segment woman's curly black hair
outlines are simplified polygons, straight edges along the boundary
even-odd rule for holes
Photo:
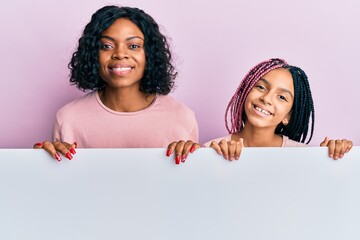
[[[100,76],[99,71],[99,52],[101,44],[100,39],[102,33],[116,20],[120,18],[126,18],[130,20],[140,28],[145,38],[145,47],[146,63],[144,75],[140,83],[140,91],[149,94],[156,93],[166,95],[172,90],[177,73],[172,63],[172,57],[166,37],[160,32],[159,25],[155,22],[153,18],[142,10],[137,8],[125,7],[120,7],[111,5],[101,8],[92,15],[91,21],[87,24],[79,41],[77,50],[73,53],[72,58],[68,66],[70,70],[70,82],[83,90],[97,90],[103,88],[106,83]]]

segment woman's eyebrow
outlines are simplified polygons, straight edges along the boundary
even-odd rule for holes
[[[104,38],[110,40],[111,41],[115,41],[115,39],[109,36],[104,35],[99,38],[103,39]]]
[[[126,38],[127,42],[129,40],[136,39],[136,38],[140,39],[144,41],[144,39],[142,37],[138,36],[134,36]]]
[[[138,36],[132,36],[127,38],[126,37],[126,41],[127,41],[138,38],[139,39],[143,40],[144,42],[144,39],[142,37]],[[102,39],[103,38],[107,39],[111,41],[115,41],[115,39],[109,36],[105,35],[104,35],[100,37]]]

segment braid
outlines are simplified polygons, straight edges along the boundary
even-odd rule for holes
[[[288,69],[292,76],[294,84],[294,102],[292,107],[290,120],[288,125],[279,124],[275,131],[276,134],[280,134],[288,136],[291,139],[300,142],[304,143],[307,137],[309,128],[309,123],[311,119],[311,129],[309,138],[307,144],[311,141],[313,135],[315,118],[314,107],[312,96],[307,76],[303,70],[297,67],[288,65],[283,68]]]
[[[228,131],[230,133],[240,132],[243,129],[246,116],[243,111],[244,108],[244,104],[248,94],[253,87],[260,78],[269,72],[274,69],[283,67],[288,64],[284,60],[276,58],[261,62],[254,67],[246,74],[233,96],[229,102],[225,112],[225,124]],[[228,119],[230,120],[230,124],[228,123]]]

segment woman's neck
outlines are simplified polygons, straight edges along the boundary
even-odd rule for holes
[[[106,87],[103,89],[98,91],[100,99],[104,105],[113,110],[119,112],[133,112],[142,110],[150,106],[155,99],[156,94],[146,94],[138,90],[130,89],[117,89]]]
[[[278,147],[282,146],[282,136],[277,135],[274,133],[276,129],[270,128],[258,128],[250,127],[245,125],[244,129],[240,132],[232,135],[232,140],[237,140],[241,138],[243,138],[244,142],[245,147]]]

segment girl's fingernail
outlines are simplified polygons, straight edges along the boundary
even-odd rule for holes
[[[175,163],[178,164],[180,164],[180,156],[178,154],[175,159]]]
[[[171,155],[172,151],[171,149],[168,149],[166,155],[168,157]]]
[[[182,157],[181,162],[183,162],[184,163],[188,155],[186,154],[185,153]]]
[[[40,143],[36,143],[37,146],[42,147],[43,143],[39,142]]]
[[[69,150],[72,154],[76,154],[76,152],[74,148],[70,148]]]
[[[73,158],[71,154],[68,152],[64,155],[70,160]]]
[[[195,146],[192,146],[190,150],[190,153],[193,153],[195,149]]]
[[[61,159],[60,155],[56,152],[54,156],[56,157],[54,158],[58,161],[61,161]]]

